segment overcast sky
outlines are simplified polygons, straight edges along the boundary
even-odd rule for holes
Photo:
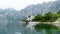
[[[0,0],[0,9],[11,8],[13,8],[17,10],[20,10],[24,8],[29,5],[34,4],[40,3],[40,4],[44,2],[54,1],[56,0]]]

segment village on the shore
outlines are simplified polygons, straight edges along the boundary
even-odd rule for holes
[[[50,24],[55,26],[59,28],[60,28],[60,11],[58,12],[56,13],[58,14],[53,14],[53,17],[52,15],[51,17],[52,13],[50,12],[46,13],[46,16],[45,14],[44,19],[46,20],[42,20],[42,16],[40,14],[36,16],[28,16],[27,19],[23,20],[23,22],[21,23],[25,24],[29,25],[27,26],[31,28],[38,24]],[[46,18],[47,19],[45,19],[45,18]]]

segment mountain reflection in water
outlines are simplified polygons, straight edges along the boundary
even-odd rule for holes
[[[39,32],[34,29],[35,30],[31,30],[25,26],[22,25],[20,21],[12,21],[8,22],[7,26],[5,28],[1,29],[0,30],[0,34],[45,34],[45,30],[44,29],[40,32]],[[53,29],[53,31],[53,34],[60,34],[60,33],[55,31],[55,33]]]

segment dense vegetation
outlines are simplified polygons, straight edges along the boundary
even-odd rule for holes
[[[36,16],[35,17],[33,20],[33,21],[37,21],[40,22],[38,21],[43,22],[52,22],[59,18],[60,18],[60,11],[58,11],[58,12],[54,14],[50,12],[45,13],[45,15],[44,16],[40,14],[39,14]]]

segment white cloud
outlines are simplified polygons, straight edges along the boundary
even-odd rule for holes
[[[19,10],[20,9],[22,9],[31,4],[35,4],[45,2],[54,1],[56,0],[0,0],[0,8],[4,8],[2,9],[11,7]]]

